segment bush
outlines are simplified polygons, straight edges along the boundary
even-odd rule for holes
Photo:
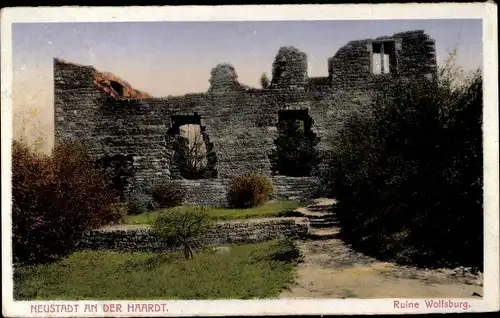
[[[336,210],[344,237],[357,248],[380,257],[395,259],[401,262],[432,266],[482,266],[483,250],[482,161],[482,77],[477,74],[457,86],[449,85],[453,77],[444,71],[438,82],[414,80],[408,83],[402,82],[396,83],[373,103],[373,113],[351,117],[343,127],[339,138],[332,142],[327,165],[322,171],[321,178],[331,195],[339,200]]]
[[[231,182],[227,195],[228,202],[232,208],[249,208],[259,206],[272,199],[274,192],[274,187],[272,181],[267,177],[254,173],[246,173],[234,178]]]
[[[152,189],[152,196],[158,208],[168,208],[178,206],[182,204],[186,196],[186,189],[181,185],[172,181],[168,180],[156,185]]]
[[[50,261],[69,253],[74,249],[77,243],[87,231],[119,220],[121,216],[118,206],[117,196],[110,188],[110,183],[105,173],[92,167],[89,160],[81,146],[74,144],[62,144],[55,147],[51,155],[45,155],[34,152],[25,143],[14,141],[12,149],[12,200],[13,250],[14,262],[32,263]]]
[[[153,199],[145,194],[141,192],[135,191],[130,194],[127,199],[127,215],[137,215],[142,214],[154,209],[155,205]]]
[[[193,257],[192,240],[204,235],[212,224],[212,219],[206,209],[202,207],[194,207],[187,209],[179,209],[168,210],[164,213],[160,214],[153,224],[153,232],[158,236],[168,240],[171,240],[182,245],[184,249],[184,254],[187,260],[188,259]]]

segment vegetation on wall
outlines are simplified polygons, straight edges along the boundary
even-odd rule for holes
[[[277,174],[296,177],[310,176],[312,172],[319,162],[319,154],[316,147],[320,140],[312,130],[313,121],[309,116],[306,111],[289,111],[285,110],[279,112],[278,129],[278,138],[274,141],[276,148],[271,153],[270,158],[273,172]]]
[[[260,84],[262,89],[268,89],[270,86],[270,80],[266,73],[263,73],[260,78]]]
[[[133,160],[132,156],[122,155],[116,155],[112,156],[105,156],[96,161],[96,168],[105,170],[111,179],[111,188],[115,191],[122,197],[124,196],[127,191],[130,187],[130,183],[134,174]]]
[[[151,191],[152,197],[154,201],[155,207],[160,208],[167,208],[179,206],[183,203],[186,196],[186,188],[180,184],[177,183],[170,180],[165,180],[156,184],[151,187]]]

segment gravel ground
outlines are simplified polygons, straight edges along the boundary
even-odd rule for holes
[[[450,297],[455,298],[472,298],[474,292],[482,296],[483,273],[473,274],[471,270],[466,268],[430,270],[407,266],[402,266],[391,263],[383,262],[354,251],[348,247],[339,238],[319,241],[302,241],[298,242],[299,247],[304,256],[304,262],[299,265],[295,285],[288,290],[282,293],[282,298],[436,298]]]

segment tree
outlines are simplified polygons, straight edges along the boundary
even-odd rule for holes
[[[301,119],[292,117],[281,118],[278,123],[278,137],[275,141],[276,148],[271,155],[271,160],[273,171],[283,175],[292,176],[309,176],[319,161],[319,155],[316,147],[319,142],[319,138],[311,131],[312,123],[312,119],[307,116]]]
[[[205,177],[208,172],[207,169],[207,154],[205,142],[202,135],[198,130],[187,137],[183,136],[178,136],[174,147],[174,160],[179,170],[181,176],[186,179],[197,179]]]
[[[269,88],[270,84],[270,80],[267,75],[266,73],[263,73],[260,79],[260,82],[262,89],[265,89]]]
[[[84,235],[88,231],[119,220],[121,216],[118,206],[118,197],[111,187],[108,175],[101,170],[91,166],[90,161],[82,147],[76,144],[60,144],[56,145],[51,155],[40,154],[24,143],[14,141],[12,151],[12,196],[13,254],[15,262],[28,263],[34,263],[52,261],[73,251],[77,243]]]
[[[482,78],[478,72],[462,78],[446,63],[437,82],[423,78],[410,81],[396,81],[373,102],[370,113],[362,113],[349,117],[336,138],[332,139],[326,165],[322,170],[320,176],[322,183],[328,185],[329,195],[337,198],[339,202],[336,209],[344,238],[357,248],[381,257],[396,259],[401,262],[432,266],[482,266],[483,212],[482,195]]]
[[[157,236],[168,240],[172,240],[176,243],[181,244],[186,259],[194,258],[193,244],[194,240],[204,235],[212,225],[213,221],[205,208],[201,207],[191,207],[189,208],[180,208],[168,210],[158,216],[158,217],[153,224],[153,231]]]

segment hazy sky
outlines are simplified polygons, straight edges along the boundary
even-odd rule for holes
[[[327,60],[342,46],[351,40],[371,38],[403,31],[422,29],[436,40],[438,63],[443,61],[448,55],[448,51],[455,47],[459,50],[457,62],[467,70],[482,67],[482,20],[394,20],[338,21],[201,22],[57,23],[14,24],[12,28],[13,34],[13,87],[15,112],[35,107],[39,112],[43,125],[53,125],[53,79],[52,68],[53,58],[58,57],[71,62],[95,66],[97,70],[112,72],[128,82],[135,88],[156,96],[179,95],[190,92],[207,91],[211,67],[226,61],[234,66],[241,83],[258,88],[260,75],[265,71],[270,77],[272,62],[280,46],[293,45],[308,55],[309,76],[327,76]]]

